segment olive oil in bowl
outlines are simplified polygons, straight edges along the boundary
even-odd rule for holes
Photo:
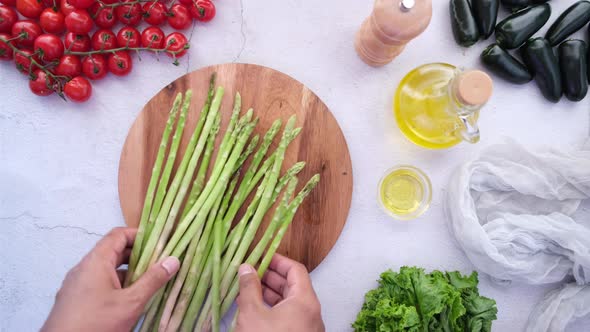
[[[419,216],[427,210],[431,201],[431,184],[427,176],[421,171],[415,167],[402,165],[389,170],[381,180],[379,187],[379,200],[383,209],[391,216],[397,219],[406,220],[414,219]]]

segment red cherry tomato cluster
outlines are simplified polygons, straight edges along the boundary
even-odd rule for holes
[[[166,0],[0,0],[0,60],[13,61],[17,69],[28,76],[30,89],[35,95],[46,96],[56,93],[73,101],[83,102],[89,99],[92,93],[92,86],[89,80],[99,80],[105,77],[109,72],[116,76],[124,76],[130,73],[133,67],[132,54],[139,51],[147,51],[166,54],[174,59],[174,63],[178,65],[177,58],[184,56],[189,46],[187,38],[183,33],[176,31],[166,35],[159,26],[166,24],[176,30],[183,30],[191,26],[193,20],[208,22],[215,16],[215,6],[211,0],[180,0],[167,4]],[[137,28],[143,20],[148,26],[142,29]]]

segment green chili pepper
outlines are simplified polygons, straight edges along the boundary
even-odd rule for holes
[[[494,26],[495,28],[498,12],[499,4],[499,0],[471,0],[471,4],[473,15],[479,30],[482,39],[486,39],[490,37],[494,31]]]
[[[569,100],[578,101],[583,100],[588,91],[587,62],[587,46],[585,42],[581,40],[569,40],[562,43],[559,47],[559,60],[562,82],[565,95]]]
[[[562,42],[573,33],[579,30],[590,21],[590,1],[579,1],[563,12],[551,26],[548,31],[545,37],[549,42],[551,46],[555,46]]]
[[[545,38],[540,37],[531,39],[521,48],[522,55],[525,63],[530,72],[534,75],[536,82],[545,98],[553,102],[558,102],[562,95],[562,84],[558,60],[553,51],[549,43]]]
[[[479,31],[476,23],[468,0],[450,0],[450,12],[452,29],[454,37],[457,43],[462,46],[467,47],[471,46],[477,42],[479,38]]]
[[[502,5],[507,9],[511,11],[515,11],[532,5],[544,3],[550,0],[501,0]]]
[[[492,44],[485,49],[481,55],[481,60],[485,67],[498,76],[510,82],[517,84],[523,84],[531,81],[533,77],[526,67],[497,44]]]
[[[495,29],[497,43],[505,49],[512,49],[520,47],[546,23],[551,14],[551,8],[548,3],[536,6],[530,7],[520,10],[506,18],[497,25]]]

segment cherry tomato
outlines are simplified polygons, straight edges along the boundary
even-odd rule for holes
[[[68,0],[70,4],[74,7],[78,9],[86,9],[92,6],[96,1],[94,0]]]
[[[174,4],[170,9],[169,13],[168,20],[169,25],[175,29],[179,30],[183,30],[189,27],[191,23],[192,19],[189,11],[185,5],[179,4]]]
[[[93,29],[94,23],[90,15],[86,10],[82,9],[76,9],[69,14],[65,18],[65,24],[68,30],[75,33],[80,34],[84,34],[88,33]]]
[[[127,51],[118,51],[108,56],[108,65],[109,71],[118,76],[123,76],[127,75],[131,71],[133,66],[131,57]]]
[[[70,0],[60,0],[60,11],[63,13],[64,17],[67,17],[70,13],[76,9],[76,8],[71,5],[69,1]]]
[[[42,34],[42,30],[40,26],[35,21],[31,20],[23,20],[15,23],[12,27],[12,36],[16,37],[20,35],[20,38],[16,39],[15,42],[18,46],[23,47],[32,47],[35,39]]]
[[[17,70],[18,70],[24,74],[27,75],[35,69],[32,63],[31,58],[37,62],[41,62],[36,54],[35,56],[32,51],[27,49],[23,49],[14,54],[14,59],[16,66]]]
[[[64,39],[65,47],[68,50],[74,52],[85,52],[90,51],[91,47],[91,40],[89,34],[76,34],[72,32],[67,32]]]
[[[192,1],[196,1],[194,0],[179,0],[178,2],[186,6],[187,6],[187,8],[194,2]]]
[[[39,19],[39,23],[41,27],[45,32],[55,34],[61,34],[65,30],[64,15],[58,10],[51,8],[46,8],[41,14]]]
[[[94,80],[98,80],[103,78],[106,76],[108,68],[107,61],[102,54],[95,54],[88,56],[82,60],[82,73],[90,79]]]
[[[138,30],[133,27],[127,26],[119,30],[117,34],[117,44],[121,47],[129,47],[133,48],[140,47],[141,39],[141,35]]]
[[[151,48],[156,49],[164,49],[164,44],[165,36],[163,31],[158,27],[153,26],[145,29],[142,33],[141,38],[142,46]]]
[[[194,1],[190,7],[189,6],[191,13],[192,17],[197,20],[203,22],[207,22],[212,20],[216,14],[216,10],[215,6],[212,1],[208,0],[197,0],[195,4]]]
[[[0,0],[0,4],[1,3],[7,6],[15,7],[16,5],[16,0]]]
[[[16,0],[16,8],[19,13],[28,18],[38,18],[43,10],[44,8],[43,4],[41,0]]]
[[[29,83],[30,90],[35,94],[39,96],[46,96],[50,95],[54,92],[53,88],[55,83],[55,81],[43,71],[40,69],[35,70]]]
[[[127,4],[115,8],[115,12],[117,17],[119,21],[126,25],[134,26],[138,25],[141,20],[142,16],[142,7],[139,3]]]
[[[57,10],[59,10],[59,0],[42,0],[44,8],[53,8]]]
[[[92,37],[92,42],[91,40],[93,50],[109,50],[117,48],[117,38],[115,34],[111,31],[106,29],[102,29],[95,32]]]
[[[11,60],[13,57],[13,49],[7,44],[12,42],[8,42],[8,43],[0,41],[0,60]],[[6,33],[0,33],[0,38],[7,40],[11,38],[11,35]]]
[[[16,11],[12,7],[0,6],[0,32],[10,33],[11,29],[14,24],[14,23],[18,21],[18,15]]]
[[[166,14],[167,10],[164,4],[160,2],[154,1],[152,2],[148,2],[143,5],[144,19],[147,23],[153,25],[157,26],[163,24],[166,20]]]
[[[77,76],[72,79],[65,84],[64,88],[64,92],[67,97],[71,100],[77,102],[85,102],[91,97],[92,93],[92,87],[90,82],[85,78],[81,76]]]
[[[91,16],[94,20],[95,23],[99,28],[108,29],[112,28],[117,22],[117,20],[114,9],[111,7],[102,7],[100,3],[95,3],[89,10]]]
[[[165,45],[166,53],[173,58],[174,54],[169,52],[179,52],[174,55],[178,58],[183,56],[187,53],[188,47],[188,42],[186,37],[181,33],[177,32],[173,32],[166,37],[165,41]]]
[[[72,78],[80,75],[82,71],[82,63],[79,57],[74,55],[65,55],[60,58],[58,65],[55,68],[55,74],[57,75],[66,76]]]
[[[35,39],[33,48],[35,53],[39,54],[40,59],[46,62],[50,62],[58,59],[63,55],[64,51],[64,45],[60,38],[55,35],[51,34],[43,34]]]

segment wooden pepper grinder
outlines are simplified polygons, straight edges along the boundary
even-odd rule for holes
[[[363,61],[372,66],[381,66],[390,62],[402,52],[406,44],[420,34],[427,28],[432,16],[432,4],[431,0],[375,0],[374,9],[371,15],[363,23],[355,38],[355,48],[359,56]]]

